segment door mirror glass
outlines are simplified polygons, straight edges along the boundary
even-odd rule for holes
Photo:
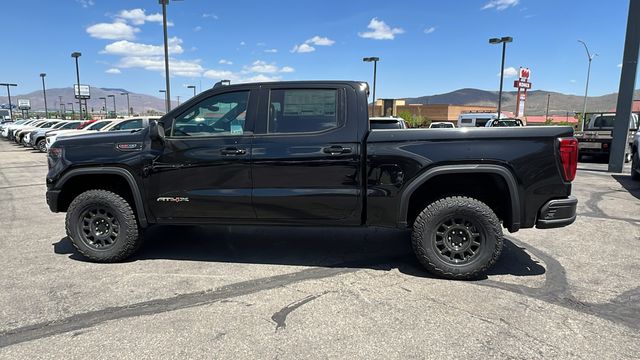
[[[151,120],[149,125],[150,129],[150,136],[151,140],[157,141],[161,141],[165,136],[164,128],[164,124],[155,120]]]

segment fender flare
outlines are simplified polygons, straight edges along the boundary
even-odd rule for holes
[[[140,188],[131,172],[121,167],[95,167],[93,168],[85,168],[73,169],[67,172],[63,175],[60,178],[56,183],[55,189],[61,189],[67,181],[77,176],[86,175],[100,175],[107,174],[118,175],[124,178],[127,182],[131,190],[135,204],[137,216],[141,227],[146,228],[148,225],[148,221],[144,209],[144,204]]]
[[[519,195],[517,183],[513,175],[507,168],[498,165],[484,164],[476,164],[472,165],[447,165],[434,167],[426,171],[419,175],[406,185],[401,195],[397,223],[403,227],[408,227],[407,220],[409,201],[414,192],[422,185],[432,178],[440,175],[449,174],[484,173],[496,174],[502,177],[505,181],[509,190],[511,210],[512,223],[509,227],[509,232],[517,232],[520,228],[520,214],[521,212]]]

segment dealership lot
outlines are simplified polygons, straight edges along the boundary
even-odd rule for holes
[[[606,174],[606,164],[581,163],[573,191],[580,201],[577,221],[569,227],[545,231],[525,230],[508,236],[501,260],[486,279],[467,283],[431,278],[419,265],[410,250],[406,233],[381,229],[293,229],[258,227],[156,227],[148,230],[142,252],[131,261],[118,264],[95,264],[83,260],[65,237],[64,214],[51,214],[44,201],[46,160],[43,154],[0,140],[0,262],[0,357],[27,358],[150,358],[161,357],[222,358],[474,358],[498,357],[519,358],[634,358],[640,356],[640,194],[640,183],[630,181],[628,166],[624,175]]]

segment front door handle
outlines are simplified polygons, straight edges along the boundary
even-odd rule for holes
[[[323,152],[329,154],[333,155],[351,153],[351,148],[345,147],[338,145],[334,145],[327,147],[323,148]]]
[[[226,148],[219,151],[223,155],[242,155],[246,154],[246,149],[240,149],[233,147],[228,147],[230,148]]]

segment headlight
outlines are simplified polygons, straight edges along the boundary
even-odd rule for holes
[[[50,147],[48,152],[48,156],[53,160],[56,160],[62,157],[63,149],[60,147]]]

